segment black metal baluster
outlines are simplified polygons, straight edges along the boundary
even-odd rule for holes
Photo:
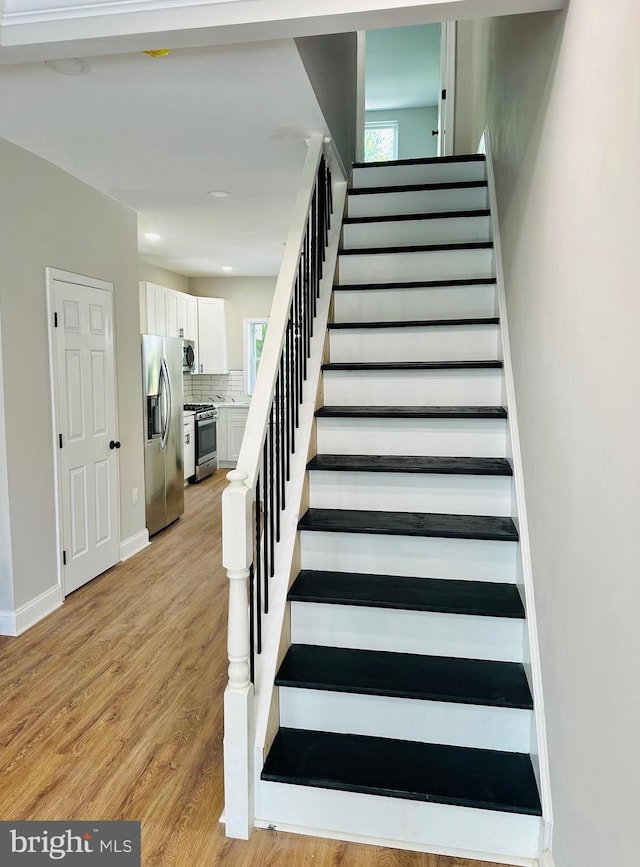
[[[298,264],[297,299],[297,309],[296,313],[297,331],[298,376],[298,385],[296,411],[296,426],[299,426],[299,406],[302,402],[303,388],[303,383],[306,377],[306,357],[304,349],[303,316],[302,317],[303,295],[303,276],[302,257]]]
[[[314,312],[312,284],[312,268],[311,245],[311,229],[310,222],[308,219],[306,234],[306,299],[308,324],[307,347],[307,356],[310,357],[310,345],[314,330]]]
[[[326,200],[324,180],[322,172],[322,164],[318,170],[317,184],[317,188],[319,196],[318,234],[318,266],[319,276],[321,279],[323,275],[323,271],[325,236],[325,220]]]
[[[254,579],[254,565],[252,561],[249,571],[249,629],[250,651],[249,657],[250,667],[250,677],[251,683],[255,683],[255,661],[254,657],[255,649],[255,618]]]
[[[286,481],[289,476],[288,432],[285,399],[285,350],[284,348],[280,358],[280,403],[281,401],[279,423],[281,430],[281,438],[282,442],[281,455],[281,463],[282,463],[280,476],[281,480],[281,497],[282,509],[284,510],[286,506]],[[288,331],[285,340],[285,349],[288,338]]]
[[[317,240],[318,196],[317,185],[314,190],[312,202],[311,227],[312,227],[311,236],[311,255],[312,273],[313,295],[313,315],[316,316],[317,312],[317,300],[319,296],[319,286],[317,266]]]
[[[327,185],[328,204],[327,215],[327,230],[329,230],[331,225],[331,218],[333,211],[333,200],[332,179],[331,170],[327,164],[326,176],[327,175],[326,181]]]
[[[285,424],[287,445],[286,452],[286,469],[285,478],[288,482],[290,478],[290,456],[293,450],[291,435],[291,392],[290,369],[290,322],[288,322],[286,331],[285,342],[285,357],[284,362],[286,383],[285,384],[285,416],[282,422]]]
[[[281,436],[280,413],[280,388],[281,384],[280,373],[280,366],[279,364],[276,379],[274,398],[274,402],[272,406],[272,423],[275,427],[275,469],[276,481],[275,485],[276,501],[276,507],[275,511],[276,519],[276,541],[279,542],[281,537],[281,518],[280,514],[282,506],[281,497],[282,493],[281,480]]]
[[[268,613],[269,593],[269,584],[268,580],[270,572],[269,556],[270,548],[269,532],[270,528],[269,500],[268,481],[268,457],[267,432],[263,445],[263,464],[262,468],[263,490],[263,570],[264,592],[264,614]]]
[[[297,363],[297,344],[296,331],[294,317],[294,305],[292,301],[291,314],[291,416],[291,430],[292,434],[291,451],[292,455],[295,451],[295,432],[298,425],[297,406],[297,387],[298,382]]]
[[[274,499],[275,493],[274,472],[274,404],[272,400],[270,415],[270,419],[268,436],[269,444],[268,454],[269,472],[270,530],[270,577],[274,577],[275,545],[275,532]]]
[[[255,511],[255,544],[256,542],[255,558],[256,618],[257,654],[262,653],[262,621],[261,600],[262,596],[261,589],[261,563],[260,550],[261,528],[261,521],[260,476],[256,482]]]

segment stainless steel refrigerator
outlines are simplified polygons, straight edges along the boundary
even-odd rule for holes
[[[183,412],[182,373],[183,347],[181,339],[148,335],[142,335],[142,351],[144,402],[146,522],[148,531],[152,535],[177,519],[184,511],[183,442]]]

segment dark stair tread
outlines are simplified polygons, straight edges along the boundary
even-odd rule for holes
[[[288,593],[289,601],[348,605],[407,610],[429,611],[462,615],[501,617],[524,620],[525,612],[517,587],[510,583],[411,577],[315,570],[301,570]]]
[[[523,665],[517,663],[420,655],[414,654],[295,644],[289,648],[274,682],[279,686],[402,698],[532,710],[533,704]]]
[[[379,215],[356,217],[345,217],[343,220],[343,225],[363,224],[379,222],[397,222],[430,220],[460,218],[485,218],[490,216],[490,210],[487,208],[480,209],[462,210],[408,214]]]
[[[504,541],[518,541],[518,534],[512,519],[507,517],[408,512],[393,512],[366,510],[325,509],[311,508],[303,515],[298,524],[300,530],[366,534],[453,538]]]
[[[473,318],[414,320],[377,321],[363,322],[330,322],[327,326],[329,330],[373,329],[406,327],[411,328],[473,326],[497,325],[500,321],[499,317],[477,317]]]
[[[425,281],[396,281],[381,283],[347,284],[334,284],[332,291],[361,290],[423,289],[428,288],[455,287],[460,287],[484,285],[495,285],[498,279],[494,277],[483,277],[481,278],[444,279]]]
[[[273,743],[261,774],[263,780],[446,804],[540,816],[541,808],[530,756],[523,754],[423,743],[357,735],[280,728]]]
[[[431,456],[361,455],[346,455],[320,454],[313,457],[307,465],[307,470],[324,471],[352,471],[392,473],[420,473],[471,475],[508,476],[513,474],[512,467],[506,459],[501,458]]]
[[[380,370],[428,370],[451,369],[496,369],[504,367],[502,360],[475,360],[471,361],[422,361],[400,362],[348,362],[326,363],[322,365],[322,371],[339,371],[350,370],[357,371]]]
[[[456,242],[432,244],[412,245],[394,245],[373,247],[341,248],[339,252],[340,256],[413,253],[447,251],[481,250],[492,249],[494,245],[492,241],[465,241],[463,242]]]
[[[447,163],[484,162],[486,157],[482,154],[455,155],[436,157],[411,158],[385,161],[359,162],[353,163],[353,169],[411,165],[419,165]]]
[[[348,196],[361,195],[367,195],[383,193],[389,193],[459,189],[488,188],[488,182],[485,180],[474,180],[470,181],[455,181],[423,183],[400,184],[388,186],[377,186],[348,188]]]
[[[326,405],[316,409],[315,417],[336,418],[426,418],[435,419],[439,418],[452,419],[507,419],[507,410],[500,406],[356,406]]]

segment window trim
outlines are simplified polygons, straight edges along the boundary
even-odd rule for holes
[[[257,375],[257,370],[255,366],[255,343],[251,341],[250,337],[253,325],[264,324],[268,325],[269,321],[269,317],[248,317],[243,319],[243,349],[245,392],[248,395],[252,395],[255,388],[255,382]]]
[[[398,160],[399,142],[399,120],[380,120],[378,121],[365,121],[365,163],[366,161],[366,133],[368,129],[394,129],[394,137],[393,141],[394,147],[393,155],[390,160]],[[375,160],[370,160],[370,162],[375,162]]]

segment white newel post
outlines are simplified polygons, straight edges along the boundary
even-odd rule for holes
[[[224,759],[226,836],[248,840],[252,829],[254,815],[253,792],[254,688],[250,680],[250,655],[248,582],[253,548],[251,532],[253,493],[246,485],[247,474],[237,470],[227,474],[230,484],[222,494],[223,530],[223,563],[229,578],[228,653],[229,665],[229,678],[224,697]]]

